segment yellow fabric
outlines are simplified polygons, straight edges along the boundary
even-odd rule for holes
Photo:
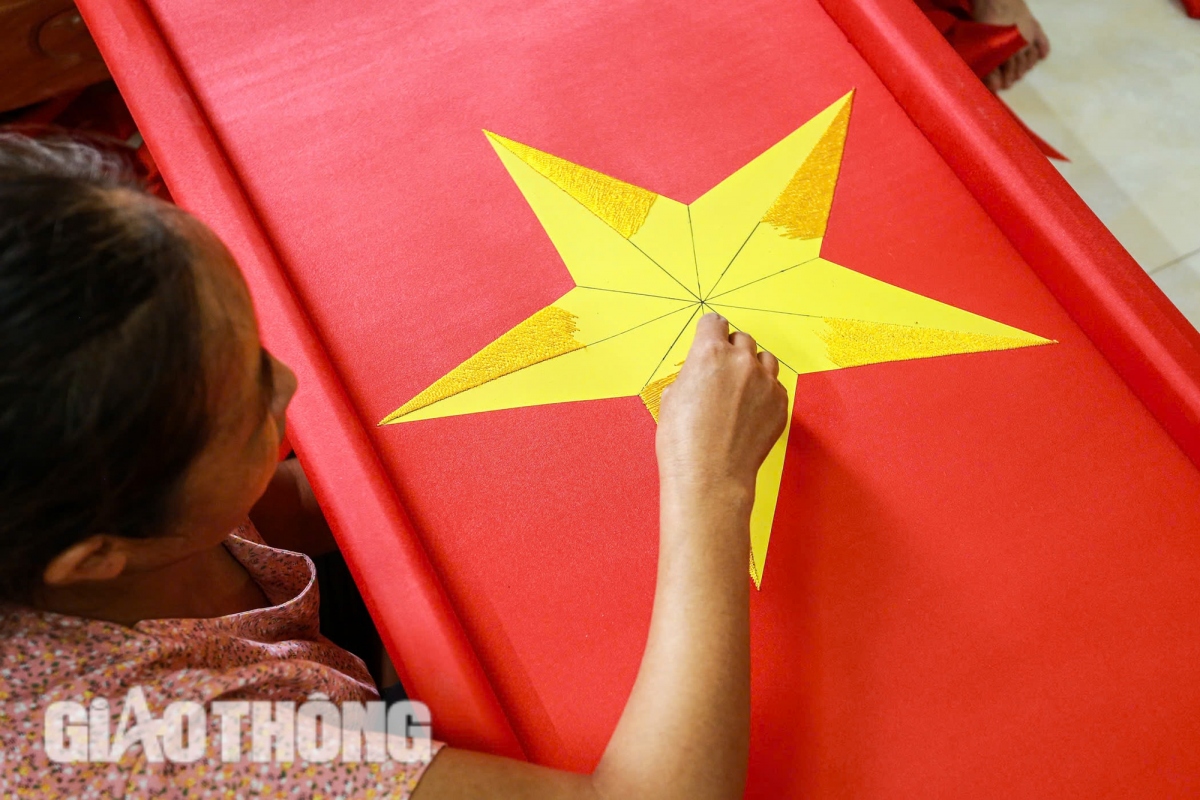
[[[639,394],[643,402],[655,421],[658,422],[662,392],[678,378],[678,371],[664,377],[653,380],[644,387]]]
[[[935,328],[1029,339],[1029,344],[1046,343],[1043,339],[961,309],[903,289],[819,258],[776,273],[771,277],[721,293],[708,300],[714,308],[750,308],[802,317],[852,319],[903,325],[923,325]]]
[[[628,240],[669,275],[684,289],[689,299],[699,300],[700,294],[694,248],[690,236],[681,235],[681,231],[690,230],[690,210],[688,206],[665,197],[659,197],[642,227]]]
[[[727,287],[741,284],[736,273],[740,266],[739,251],[784,191],[841,112],[852,100],[852,91],[690,204],[702,295],[711,295],[719,279]],[[799,259],[786,263],[779,263],[778,268],[799,263]],[[721,279],[727,269],[733,273]],[[803,241],[780,237],[792,242]]]
[[[405,423],[429,419],[536,405],[637,396],[645,386],[649,374],[655,369],[661,358],[659,343],[676,335],[690,311],[684,310],[648,322],[632,330],[506,375],[406,415],[395,421]]]
[[[779,379],[787,391],[788,399],[787,424],[782,434],[768,454],[756,477],[756,495],[750,523],[750,573],[757,589],[761,586],[785,461],[787,448],[790,438],[791,420],[798,377],[796,373],[781,364]]]
[[[852,92],[687,206],[490,133],[496,152],[558,250],[577,287],[496,340],[386,418],[385,424],[552,403],[639,396],[657,421],[662,390],[675,380],[690,348],[699,318],[708,311],[719,311],[734,328],[748,333],[781,361],[780,378],[789,396],[789,424],[759,471],[751,523],[750,573],[757,587],[762,581],[787,450],[792,404],[799,375],[873,363],[1048,344],[1048,340],[880,281],[819,258],[849,128]]]
[[[941,356],[960,353],[1010,349],[1030,345],[1029,337],[1012,337],[873,322],[839,319],[825,319],[826,330],[818,334],[827,346],[829,359],[839,367],[849,367],[891,361]]]
[[[545,176],[493,137],[493,148],[543,226],[577,285],[692,300],[696,299],[692,293],[630,240],[551,179]]]

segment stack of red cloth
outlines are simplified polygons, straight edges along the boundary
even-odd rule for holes
[[[132,169],[151,193],[169,202],[171,198],[150,152],[138,133],[136,124],[115,85],[110,80],[87,88],[64,93],[37,104],[0,115],[0,128],[38,137],[64,135],[84,141],[99,149],[117,154],[127,161]]]

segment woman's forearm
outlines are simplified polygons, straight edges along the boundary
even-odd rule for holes
[[[647,647],[632,694],[592,782],[602,797],[725,798],[742,796],[748,755],[749,718],[748,527],[753,496],[737,485],[663,485],[661,495],[661,532],[657,588]]]

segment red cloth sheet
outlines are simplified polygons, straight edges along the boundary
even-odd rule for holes
[[[533,408],[379,428],[373,423],[572,284],[561,261],[481,134],[487,128],[688,203],[851,88],[858,90],[824,254],[832,260],[919,293],[1059,341],[1049,347],[888,364],[800,376],[793,434],[762,591],[753,595],[753,735],[749,797],[1181,796],[1200,789],[1200,472],[1200,363],[1196,336],[908,0],[559,3],[308,4],[82,0],[81,6],[177,200],[212,224],[238,256],[254,292],[268,344],[296,368],[302,382],[291,419],[292,437],[411,694],[431,704],[436,736],[580,770],[598,759],[634,679],[648,627],[657,547],[653,423],[637,398]]]

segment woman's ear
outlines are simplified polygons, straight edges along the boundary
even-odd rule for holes
[[[94,535],[76,543],[53,558],[43,572],[43,583],[47,586],[62,587],[78,583],[110,580],[119,576],[125,570],[128,560],[127,554],[114,537],[103,535]]]

